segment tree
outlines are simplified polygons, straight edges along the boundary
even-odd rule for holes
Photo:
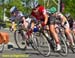
[[[64,13],[71,13],[72,17],[74,17],[75,19],[75,9],[74,11],[75,7],[75,0],[63,0],[64,4],[65,4],[65,8]]]
[[[6,16],[10,17],[10,12],[9,14],[10,9],[12,6],[16,6],[19,10],[25,13],[25,8],[22,4],[21,2],[23,1],[19,0],[10,0],[12,1],[9,0],[9,3],[5,4],[4,3],[4,8],[8,9],[7,10],[6,13],[7,15]]]
[[[4,5],[4,9],[5,7],[7,9],[6,14],[9,18],[10,16],[10,15],[9,11],[12,6],[16,6],[19,10],[26,14],[26,13],[30,14],[32,9],[32,7],[31,9],[32,4],[35,0],[7,0],[11,3],[5,3]],[[72,14],[73,17],[75,17],[75,13],[74,15],[75,12],[74,7],[75,9],[75,5],[73,4],[75,4],[75,0],[62,0],[64,4],[64,8],[65,6],[64,10],[65,9],[63,13],[68,13],[68,12]],[[43,7],[44,5],[46,9],[47,7],[47,9],[53,6],[57,7],[57,3],[55,3],[59,0],[37,0],[39,4],[43,5]],[[3,13],[3,5],[1,6],[0,7],[0,19],[2,17]],[[22,3],[22,1],[26,4],[26,8]],[[2,0],[2,1],[3,1],[4,0]],[[41,4],[41,2],[42,2],[42,3]]]
[[[0,7],[0,19],[2,19],[3,15],[2,7]]]

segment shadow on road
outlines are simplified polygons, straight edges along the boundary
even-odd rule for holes
[[[12,51],[18,50],[16,51],[22,51],[23,53],[21,54],[26,54],[33,55],[42,56],[39,52],[33,49],[25,49],[13,48]],[[53,53],[53,51],[50,56],[59,57],[61,56],[57,53]]]

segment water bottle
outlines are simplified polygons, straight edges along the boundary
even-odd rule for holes
[[[33,32],[38,32],[39,28],[35,26],[33,30]]]

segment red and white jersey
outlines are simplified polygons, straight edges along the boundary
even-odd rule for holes
[[[46,14],[46,10],[43,6],[39,6],[38,11],[37,13],[36,13],[32,11],[31,15],[33,16],[38,20],[44,19],[44,14]]]

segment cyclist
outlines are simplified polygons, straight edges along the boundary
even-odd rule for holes
[[[13,6],[13,8],[12,6],[10,10],[11,18],[10,17],[12,24],[12,29],[15,24],[15,20],[16,21],[23,23],[23,27],[26,28],[27,28],[28,24],[28,22],[26,21],[24,16],[21,11],[18,10],[16,6]]]
[[[70,13],[69,13],[65,14],[65,15],[69,23],[71,29],[73,29],[73,26],[74,20],[71,16]]]
[[[75,20],[73,24],[73,30],[75,36]]]
[[[16,29],[16,25],[15,21],[10,18],[10,20],[11,24],[9,28],[11,28],[8,30],[12,31],[15,31]]]
[[[65,15],[69,23],[71,31],[73,31],[75,35],[75,22],[73,18],[71,17],[70,13],[69,13],[65,14]]]
[[[39,20],[44,22],[40,24],[43,26],[43,27],[47,25],[48,24],[50,29],[49,29],[54,38],[55,41],[57,46],[56,50],[58,51],[62,49],[61,48],[58,35],[56,34],[54,26],[53,21],[55,18],[53,17],[49,17],[49,15],[47,13],[46,8],[45,10],[44,6],[40,5],[37,3],[36,4],[35,2],[34,7],[32,10],[31,15],[37,19],[34,21],[39,21]],[[31,27],[33,30],[34,26],[34,22],[32,22],[32,25]]]
[[[62,13],[58,12],[57,12],[55,7],[50,8],[49,10],[51,13],[51,15],[57,17],[55,18],[59,18],[60,21],[62,26],[65,28],[65,32],[68,38],[73,46],[74,48],[74,42],[70,32],[70,29],[69,24],[66,18]],[[52,18],[52,20],[53,20],[53,19]]]

